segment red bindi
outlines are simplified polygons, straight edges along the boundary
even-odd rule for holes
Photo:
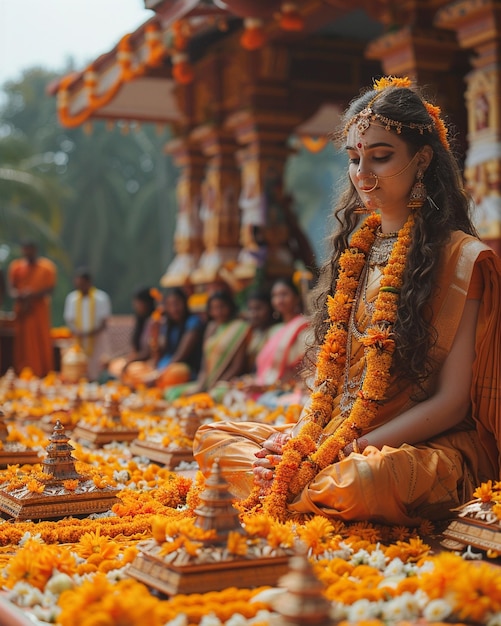
[[[357,144],[357,148],[360,148],[358,149],[362,148],[362,143],[360,142],[358,143]]]

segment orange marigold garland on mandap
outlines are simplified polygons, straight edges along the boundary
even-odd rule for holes
[[[363,339],[367,369],[361,388],[349,414],[333,434],[324,436],[324,429],[331,420],[335,400],[346,365],[346,350],[349,339],[348,324],[357,289],[365,263],[380,223],[380,216],[372,213],[353,235],[348,248],[340,257],[338,275],[334,296],[329,296],[327,302],[330,324],[318,355],[315,390],[312,394],[307,421],[296,436],[290,439],[284,448],[282,458],[276,469],[271,489],[262,502],[265,510],[271,516],[282,520],[287,517],[287,506],[320,471],[340,458],[344,447],[362,434],[373,421],[390,383],[390,369],[395,347],[392,329],[397,317],[398,302],[407,255],[412,240],[411,236],[414,220],[412,213],[399,233],[387,265],[383,273],[379,292],[369,327]],[[260,502],[261,493],[257,485],[245,503],[241,504],[246,508],[252,508]]]

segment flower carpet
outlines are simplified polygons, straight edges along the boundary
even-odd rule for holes
[[[255,405],[230,408],[215,404],[204,394],[167,406],[155,389],[141,389],[134,392],[118,385],[62,385],[55,374],[38,381],[25,372],[19,379],[6,374],[0,381],[0,405],[8,431],[7,438],[39,452],[41,463],[49,443],[51,418],[64,415],[77,472],[100,488],[110,487],[117,491],[117,500],[109,511],[84,517],[13,522],[6,515],[0,522],[0,625],[16,626],[55,624],[61,626],[272,626],[284,619],[279,599],[287,591],[285,575],[278,584],[263,585],[257,575],[255,584],[240,588],[236,579],[232,586],[200,592],[165,595],[129,575],[140,552],[148,549],[166,568],[178,564],[198,565],[210,562],[304,555],[329,607],[329,623],[367,625],[431,623],[501,626],[501,570],[498,552],[473,549],[453,551],[439,548],[438,531],[429,521],[414,529],[365,523],[344,524],[317,515],[306,520],[278,522],[262,514],[239,513],[241,530],[228,533],[224,545],[215,546],[213,532],[196,525],[198,511],[207,483],[191,463],[172,470],[132,453],[129,441],[113,442],[94,448],[71,439],[72,428],[83,421],[94,427],[111,428],[117,424],[106,413],[106,397],[119,397],[123,423],[140,431],[140,437],[158,440],[167,447],[186,447],[192,443],[180,427],[179,413],[184,409],[199,411],[208,419],[249,419],[281,423],[297,419],[301,407],[271,411]],[[461,515],[480,517],[499,528],[501,515],[501,483],[479,485],[474,500]],[[4,490],[44,491],[40,464],[13,465],[0,469],[0,484]],[[69,479],[61,487],[71,496],[77,485]]]

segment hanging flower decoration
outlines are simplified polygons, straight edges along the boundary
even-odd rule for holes
[[[96,98],[96,94],[95,91],[97,83],[97,77],[93,67],[89,66],[86,70],[84,74],[84,87],[87,97],[89,104],[93,104]]]
[[[262,20],[255,18],[246,18],[244,21],[244,31],[240,39],[240,43],[244,49],[251,51],[261,48],[266,43],[266,37],[264,32]]]
[[[174,79],[178,84],[185,85],[190,84],[194,78],[194,73],[192,65],[189,63],[189,59],[187,53],[177,53],[172,56],[172,75]]]
[[[126,34],[120,41],[118,45],[117,59],[119,63],[123,80],[128,81],[132,79],[135,74],[132,68],[132,50],[130,40],[130,34]]]
[[[279,20],[279,24],[282,29],[286,31],[299,32],[304,29],[304,22],[303,18],[299,12],[296,2],[283,2],[281,9]]]
[[[87,68],[83,75],[84,88],[87,96],[87,107],[75,114],[70,111],[70,101],[68,95],[70,88],[77,83],[82,75],[78,73],[71,74],[63,78],[59,84],[57,96],[58,115],[62,125],[71,128],[79,126],[86,122],[94,111],[108,104],[116,95],[124,83],[144,74],[148,67],[157,67],[162,64],[164,57],[169,53],[161,35],[160,26],[157,22],[151,22],[144,28],[144,44],[147,48],[146,55],[134,54],[137,50],[132,46],[130,34],[125,35],[117,45],[116,60],[120,70],[117,80],[104,93],[98,93],[98,75],[92,65]]]
[[[145,40],[148,50],[148,54],[146,62],[149,66],[155,67],[161,65],[165,54],[165,48],[161,40],[160,25],[156,22],[150,22],[145,28]]]
[[[175,50],[180,52],[186,50],[188,46],[190,31],[188,22],[182,21],[176,21],[172,26],[172,46]]]
[[[190,32],[190,26],[188,22],[184,21],[178,21],[173,24],[169,33],[170,37],[171,56],[172,68],[172,75],[174,79],[178,84],[185,85],[190,84],[194,78],[194,73],[193,66],[189,63],[188,47]]]

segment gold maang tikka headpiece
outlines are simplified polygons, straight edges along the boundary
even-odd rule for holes
[[[344,131],[345,136],[350,128],[354,123],[362,136],[369,127],[371,123],[378,123],[384,127],[386,131],[395,130],[399,135],[404,127],[417,130],[423,135],[425,131],[430,132],[435,128],[444,147],[448,150],[450,149],[447,137],[447,129],[443,121],[440,117],[440,108],[424,100],[422,102],[431,118],[429,123],[422,124],[411,122],[407,123],[388,118],[373,111],[372,106],[377,99],[381,96],[381,92],[388,87],[405,88],[409,88],[412,84],[411,80],[407,77],[403,78],[395,77],[384,77],[374,82],[374,90],[377,92],[364,109],[352,117],[345,126]]]

